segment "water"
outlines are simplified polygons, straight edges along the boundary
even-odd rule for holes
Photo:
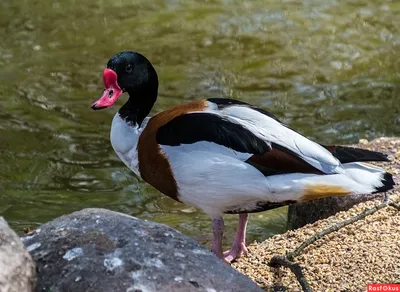
[[[250,102],[272,111],[289,125],[304,134],[325,143],[355,143],[361,138],[400,135],[400,1],[364,0],[329,1],[322,0],[214,1],[166,1],[90,0],[86,1],[2,0],[0,4],[0,192],[0,215],[5,217],[19,233],[26,227],[34,227],[57,216],[88,207],[103,207],[170,225],[205,243],[210,237],[210,219],[201,212],[173,201],[137,179],[117,158],[108,142],[111,119],[123,100],[115,107],[97,113],[88,107],[102,92],[102,71],[108,59],[117,52],[124,50],[136,50],[147,56],[155,66],[160,76],[160,96],[153,112],[194,99],[214,97],[230,97]],[[249,228],[249,240],[262,240],[285,229],[285,208],[253,215]],[[233,237],[237,220],[235,216],[227,216],[227,238]]]

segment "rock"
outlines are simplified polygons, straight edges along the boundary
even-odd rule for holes
[[[145,221],[119,213],[102,209],[84,209],[84,210],[60,217],[46,224],[42,225],[36,235],[23,239],[37,265],[38,279],[36,291],[49,291],[53,292],[70,291],[122,292],[173,291],[262,291],[249,278],[239,273],[228,265],[216,258],[212,252],[199,246],[195,241],[173,229],[161,224]]]
[[[5,220],[0,216],[0,292],[29,292],[34,290],[36,280],[35,275],[35,266],[33,261],[17,234],[10,228]]]
[[[346,211],[355,205],[359,203],[367,201],[372,199],[382,197],[383,199],[383,194],[374,194],[370,195],[357,195],[341,197],[330,197],[317,200],[294,204],[289,206],[288,213],[288,229],[296,229],[302,227],[307,224],[311,224],[319,220],[327,218],[341,211]]]

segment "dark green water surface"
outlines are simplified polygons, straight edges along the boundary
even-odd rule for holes
[[[0,7],[0,212],[19,233],[26,226],[34,227],[57,216],[88,207],[104,207],[147,219],[168,224],[205,243],[210,236],[210,220],[204,213],[173,201],[137,179],[119,160],[111,148],[109,134],[111,119],[126,97],[113,108],[99,112],[92,111],[88,105],[102,93],[102,71],[108,59],[117,52],[124,50],[136,50],[147,56],[155,65],[160,77],[160,96],[153,112],[194,99],[216,97],[230,97],[250,102],[270,110],[296,130],[323,143],[353,143],[362,138],[370,139],[381,136],[400,136],[400,1],[327,0],[178,1],[90,0],[86,1],[2,0]],[[285,208],[252,215],[249,230],[249,240],[261,240],[285,229]],[[236,226],[236,216],[227,216],[227,238],[232,237]]]

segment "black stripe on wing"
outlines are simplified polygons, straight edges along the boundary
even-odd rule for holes
[[[263,109],[257,107],[248,103],[232,99],[224,98],[209,98],[211,99],[206,99],[210,102],[215,103],[218,107],[220,109],[231,106],[244,106],[248,107],[273,119],[281,123],[282,123],[276,116],[269,112]]]
[[[345,146],[329,146],[321,145],[330,151],[334,157],[336,157],[341,163],[360,162],[380,161],[384,161],[388,162],[389,161],[387,154],[370,150],[360,148]]]
[[[270,150],[269,144],[255,135],[249,130],[239,124],[234,123],[227,120],[220,116],[209,113],[191,113],[176,117],[163,126],[158,129],[156,137],[157,142],[162,145],[177,146],[181,144],[190,144],[203,141],[213,142],[243,153],[259,154],[260,155]]]

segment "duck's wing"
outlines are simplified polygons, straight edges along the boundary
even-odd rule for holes
[[[158,129],[156,139],[160,145],[177,146],[182,145],[195,144],[198,151],[204,144],[210,152],[210,145],[216,145],[216,149],[227,148],[245,155],[239,155],[267,175],[270,171],[274,173],[306,172],[332,174],[344,172],[341,163],[326,148],[312,141],[292,130],[282,123],[271,113],[246,103],[230,99],[209,99],[207,108],[202,111],[190,112],[177,116]]]
[[[232,122],[220,115],[210,112],[194,112],[184,114],[174,118],[165,125],[158,129],[156,137],[158,143],[162,145],[177,146],[184,144],[193,144],[197,142],[210,142],[230,148],[233,150],[244,153],[257,154],[261,155],[271,149],[270,143],[258,136],[250,130],[240,124]]]
[[[375,151],[355,147],[347,146],[337,146],[333,145],[329,146],[321,145],[330,151],[334,157],[335,157],[342,163],[361,162],[382,161],[386,162],[390,161],[387,154]]]

